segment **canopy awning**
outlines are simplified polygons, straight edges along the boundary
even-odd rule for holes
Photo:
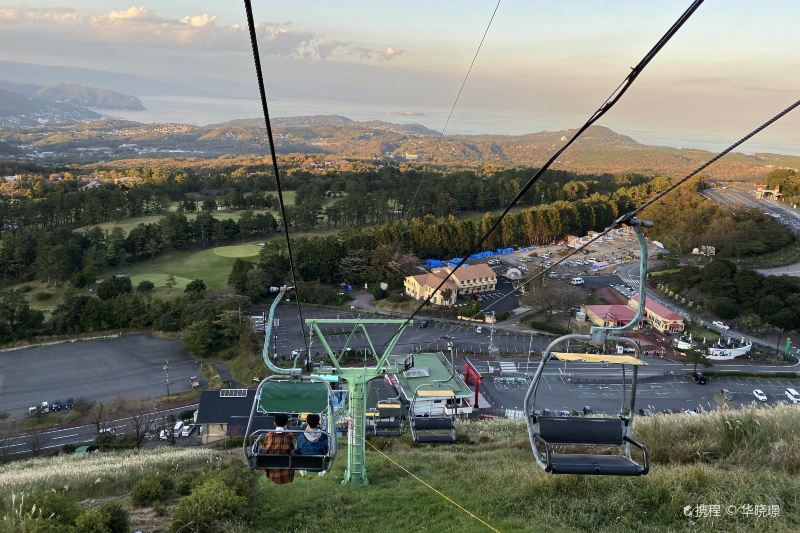
[[[426,390],[418,390],[416,394],[419,397],[425,397],[452,398],[455,396],[455,392],[453,390],[445,389],[430,389]]]
[[[625,355],[598,354],[582,353],[556,352],[552,352],[553,356],[563,361],[616,364],[627,365],[646,365],[647,363],[633,356]]]
[[[259,402],[259,411],[267,413],[322,413],[328,408],[328,387],[325,383],[304,381],[300,382],[282,381],[268,381],[262,387]]]

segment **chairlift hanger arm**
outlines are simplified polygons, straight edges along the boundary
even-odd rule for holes
[[[269,355],[269,348],[275,312],[279,303],[284,296],[291,288],[286,286],[282,286],[270,307],[269,313],[264,325],[264,342],[262,350],[262,359],[269,370],[275,374],[288,375],[299,375],[303,369],[297,368],[293,368],[287,369],[279,367],[273,363]]]

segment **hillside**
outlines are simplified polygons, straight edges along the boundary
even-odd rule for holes
[[[57,102],[33,96],[28,96],[0,88],[0,126],[31,126],[46,123],[64,123],[98,118],[100,115],[88,109],[67,103]]]
[[[379,161],[396,164],[469,167],[503,167],[540,166],[575,130],[547,131],[517,136],[482,135],[449,135],[444,137],[420,124],[394,124],[380,121],[360,122],[339,116],[324,116],[277,118],[274,122],[276,148],[282,157],[300,159],[312,153],[316,162],[344,160],[374,165]],[[244,119],[208,126],[173,124],[145,124],[116,120],[102,120],[73,124],[32,125],[4,128],[2,132],[4,141],[19,147],[32,156],[46,151],[48,158],[73,163],[131,159],[187,157],[206,159],[224,157],[263,156],[266,152],[267,142],[262,119]],[[714,155],[708,151],[645,145],[604,127],[593,126],[552,168],[591,173],[610,173],[636,171],[672,176],[683,175]],[[800,156],[732,153],[707,170],[707,174],[715,179],[754,181],[763,177],[776,166],[800,168]]]
[[[800,411],[795,406],[753,407],[737,411],[722,410],[698,416],[662,415],[637,419],[636,438],[648,445],[654,462],[650,474],[641,478],[555,476],[542,473],[533,462],[522,422],[506,420],[461,423],[458,444],[452,446],[414,447],[405,436],[397,440],[371,440],[382,453],[368,447],[369,486],[342,486],[339,481],[346,461],[343,449],[328,476],[297,476],[291,485],[275,486],[259,473],[247,475],[237,451],[176,449],[42,459],[12,463],[0,473],[0,485],[7,507],[12,494],[33,489],[61,494],[74,500],[101,503],[110,499],[131,512],[130,528],[151,531],[398,531],[476,532],[491,530],[476,518],[498,531],[796,531],[800,528],[800,440],[797,433]],[[702,506],[720,505],[720,516],[686,516]],[[149,504],[142,504],[142,485],[148,486]],[[753,516],[757,509],[771,510],[771,516]]]

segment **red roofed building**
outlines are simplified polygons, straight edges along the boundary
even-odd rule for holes
[[[684,330],[684,324],[683,317],[653,299],[646,299],[644,318],[651,326],[661,332],[680,332]],[[639,306],[639,296],[637,295],[629,299],[628,306],[635,311]]]
[[[626,324],[632,320],[639,305],[639,299],[638,295],[630,299],[626,305],[617,304],[609,305],[590,305],[584,306],[584,313],[596,326],[615,327]],[[645,307],[643,321],[649,324],[655,329],[661,332],[678,332],[683,331],[684,327],[683,317],[652,299],[647,299]]]

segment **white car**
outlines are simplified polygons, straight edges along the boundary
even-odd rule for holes
[[[763,391],[759,389],[755,389],[754,391],[753,389],[753,395],[755,399],[761,402],[765,402],[769,400],[768,399],[766,395]]]
[[[712,324],[714,326],[725,331],[728,331],[731,327],[727,325],[720,321],[713,321]]]
[[[785,395],[790,402],[794,404],[800,404],[800,393],[796,389],[792,388],[786,388]]]
[[[193,424],[186,424],[181,431],[180,436],[183,437],[189,437],[195,429],[195,425]]]

